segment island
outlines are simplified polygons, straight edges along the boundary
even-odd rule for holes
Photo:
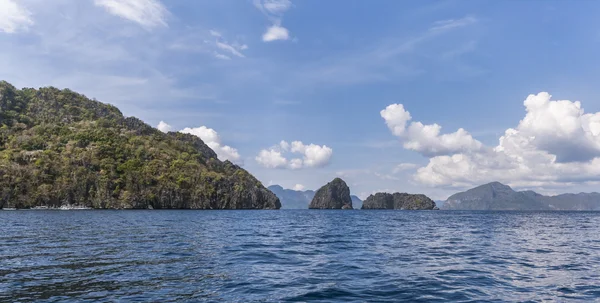
[[[413,210],[432,210],[437,209],[435,202],[428,197],[422,194],[397,193],[392,194],[388,193],[377,193],[368,197],[363,202],[362,210],[379,209]]]
[[[350,194],[350,190],[346,183],[340,178],[335,178],[335,179],[318,189],[309,205],[309,209],[353,209],[352,204],[352,200]]]
[[[279,199],[246,170],[228,161],[220,161],[215,153],[197,136],[175,132],[163,133],[134,117],[126,117],[114,106],[96,101],[68,89],[58,89],[53,87],[17,89],[6,81],[0,81],[0,208],[43,208],[79,207],[103,209],[279,209],[281,205]]]
[[[306,209],[314,197],[316,192],[313,190],[303,190],[285,189],[279,185],[271,185],[266,187],[273,192],[280,200],[281,204],[281,209]],[[351,195],[352,204],[353,208],[359,209],[362,205],[362,200],[358,197],[354,195]]]
[[[578,211],[595,211],[600,210],[600,193],[595,192],[591,193],[577,193],[579,194],[568,193],[551,196],[542,195],[531,190],[521,191],[515,191],[510,186],[497,182],[491,182],[453,195],[448,198],[443,205],[442,209],[447,210],[555,210]]]

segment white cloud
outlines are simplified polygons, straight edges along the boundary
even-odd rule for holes
[[[233,46],[223,42],[218,41],[217,40],[216,45],[219,49],[224,50],[231,53],[232,54],[239,57],[246,57]]]
[[[299,191],[303,191],[305,188],[305,186],[301,184],[295,184],[293,188],[294,190]]]
[[[281,150],[282,148],[284,151],[288,151],[290,147],[289,143],[283,140],[280,143]]]
[[[300,169],[303,167],[303,160],[298,158],[295,158],[291,160],[290,159],[289,168],[293,170]]]
[[[274,25],[270,27],[269,27],[265,33],[263,34],[262,39],[265,42],[269,42],[279,40],[288,40],[289,38],[289,33],[287,29],[279,25]]]
[[[173,42],[169,44],[168,48],[176,51],[200,53],[209,54],[213,57],[222,60],[231,60],[233,56],[240,58],[244,58],[247,56],[242,52],[249,48],[248,45],[243,43],[237,39],[231,40],[227,40],[225,33],[213,29],[209,30],[190,30],[192,32],[182,37],[176,37]]]
[[[268,150],[261,150],[258,155],[255,159],[258,163],[267,168],[286,168],[288,160],[283,157],[281,152],[274,149]]]
[[[219,136],[217,132],[214,130],[205,126],[201,126],[196,128],[185,128],[179,132],[190,134],[197,136],[203,140],[205,144],[209,146],[217,155],[219,159],[223,161],[226,160],[239,164],[242,164],[240,155],[236,149],[226,145],[223,145]]]
[[[289,40],[289,30],[281,25],[283,16],[284,13],[292,7],[292,2],[288,0],[254,0],[254,5],[269,18],[273,25],[267,28],[265,32],[262,37],[263,42],[270,42],[278,40]]]
[[[22,6],[17,2],[13,0],[0,0],[0,32],[10,33],[14,33],[21,30],[25,31],[34,23],[31,17],[32,15],[30,11],[26,8]]]
[[[312,144],[306,145],[300,141],[293,141],[291,144],[286,141],[281,141],[279,144],[269,149],[262,149],[256,159],[256,161],[263,166],[269,168],[277,168],[300,169],[306,167],[323,167],[329,164],[333,151],[329,146]],[[283,154],[287,152],[297,154],[302,154],[304,158],[295,158],[288,160]]]
[[[411,122],[407,128],[407,124],[412,118],[409,112],[405,110],[403,104],[393,104],[388,106],[380,112],[381,117],[385,120],[388,127],[394,135],[398,136],[403,140],[405,149],[416,151],[426,156],[445,155],[466,151],[473,151],[481,149],[482,145],[479,141],[475,140],[467,131],[461,128],[453,133],[439,135],[441,131],[441,126],[437,124],[425,125],[420,122]]]
[[[303,146],[297,151],[301,151],[304,155],[303,161],[305,166],[312,167],[322,167],[328,164],[332,155],[333,150],[325,145],[321,146],[313,144]],[[302,145],[302,142],[295,141],[291,144],[297,146]],[[292,152],[295,150],[292,148]]]
[[[213,129],[203,126],[195,128],[185,128],[178,132],[195,135],[204,141],[204,143],[217,153],[218,158],[223,161],[228,160],[239,164],[240,156],[237,150],[229,146],[223,145],[219,136],[217,132]],[[165,133],[172,131],[172,126],[167,123],[161,120],[157,126],[157,129]]]
[[[423,184],[434,186],[467,187],[491,181],[498,181],[521,187],[558,187],[584,182],[594,182],[600,180],[600,112],[585,114],[580,102],[565,100],[553,101],[548,93],[543,92],[536,95],[530,95],[524,102],[526,114],[517,127],[507,129],[496,147],[484,147],[477,149],[467,149],[451,154],[435,156],[431,158],[426,166],[418,169],[414,177],[415,180]]]
[[[158,125],[157,124],[157,129],[161,131],[162,132],[166,133],[171,131],[172,130],[172,126],[163,121],[160,121]]]
[[[94,0],[95,5],[103,7],[110,13],[125,19],[135,22],[148,29],[160,26],[166,27],[167,25],[166,19],[169,11],[164,7],[160,1],[156,0]]]

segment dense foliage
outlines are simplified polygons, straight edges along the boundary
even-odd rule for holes
[[[197,137],[188,134],[174,133],[165,134],[132,117],[125,118],[116,107],[95,101],[67,89],[61,90],[52,87],[37,89],[27,88],[18,90],[7,82],[0,82],[0,207],[28,208],[35,206],[57,207],[63,205],[76,205],[98,208],[183,208],[217,209],[280,208],[279,200],[249,173],[228,161],[222,162],[218,160],[216,154]]]

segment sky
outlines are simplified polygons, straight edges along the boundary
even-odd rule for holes
[[[180,131],[200,136],[221,158],[241,165],[267,186],[273,184],[296,189],[316,189],[338,176],[345,180],[353,193],[363,198],[378,191],[424,193],[435,199],[445,199],[452,193],[497,180],[519,190],[530,189],[546,194],[600,191],[600,30],[599,1],[483,1],[225,0],[215,1],[181,0],[0,0],[0,78],[18,87],[66,87],[103,102],[117,105],[126,116],[135,116],[163,131]]]

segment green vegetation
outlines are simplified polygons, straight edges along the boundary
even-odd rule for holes
[[[91,100],[68,89],[60,90],[52,87],[37,89],[26,88],[19,90],[3,80],[0,84],[0,207],[30,208],[36,206],[58,207],[62,205],[76,205],[97,208],[179,208],[214,209],[280,208],[279,200],[248,172],[228,161],[220,162],[215,153],[197,137],[188,134],[174,133],[165,134],[132,117],[125,118],[116,107]]]

